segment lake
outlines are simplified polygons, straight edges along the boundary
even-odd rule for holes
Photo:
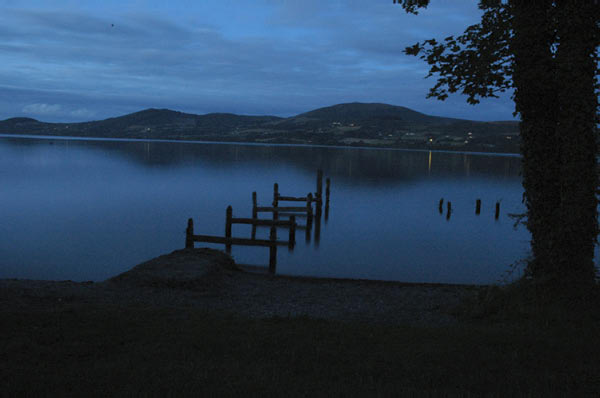
[[[321,219],[320,240],[305,241],[303,231],[298,231],[295,251],[279,248],[276,268],[279,274],[421,282],[460,283],[493,283],[518,277],[521,267],[517,263],[529,255],[529,234],[524,227],[514,228],[509,213],[523,213],[520,159],[516,156],[438,152],[297,146],[45,138],[0,136],[0,278],[19,278],[80,281],[89,280],[100,281],[124,271],[141,262],[184,247],[187,219],[193,217],[196,234],[224,236],[226,206],[232,205],[234,218],[252,216],[252,191],[256,191],[260,206],[271,206],[275,181],[282,196],[303,196],[316,190],[316,171],[320,168],[331,181],[331,200],[327,219]],[[269,248],[233,246],[232,254],[237,263],[266,266],[269,260]],[[233,236],[250,238],[251,228],[245,225],[233,225]],[[438,212],[439,198],[452,202],[451,218]],[[268,228],[258,228],[257,238],[268,239]],[[481,215],[475,215],[475,199],[482,199]],[[494,219],[495,202],[501,202],[500,218]],[[196,247],[206,246],[223,250],[223,246],[196,243]],[[288,232],[280,229],[279,238],[286,239]],[[517,264],[515,273],[510,274],[511,264]]]

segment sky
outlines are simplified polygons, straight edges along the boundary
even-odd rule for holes
[[[403,54],[403,48],[419,41],[462,33],[467,26],[478,22],[481,13],[475,0],[432,0],[430,6],[416,15],[408,14],[391,0],[181,0],[177,1],[151,0],[0,0],[0,120],[22,115],[45,121],[72,122],[103,119],[151,108],[165,108],[196,114],[223,112],[251,115],[291,116],[325,106],[349,102],[377,102],[403,106],[428,114],[477,120],[513,120],[514,105],[508,92],[475,106],[467,104],[465,95],[455,94],[445,101],[426,99],[427,90],[435,84],[435,77],[425,79],[429,68],[423,60]]]

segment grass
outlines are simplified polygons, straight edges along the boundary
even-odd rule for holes
[[[598,322],[588,321],[585,325],[565,323],[544,326],[537,322],[466,322],[454,327],[424,328],[348,323],[300,318],[273,318],[257,320],[180,308],[159,308],[149,309],[80,305],[47,311],[23,311],[4,313],[0,327],[0,394],[6,396],[302,396],[391,396],[400,394],[422,396],[516,396],[597,395],[600,391],[600,347]]]

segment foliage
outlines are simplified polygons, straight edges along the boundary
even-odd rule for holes
[[[431,88],[427,98],[433,97],[444,101],[450,93],[454,93],[460,90],[462,94],[467,95],[467,103],[476,104],[480,102],[480,98],[497,97],[496,93],[512,88],[512,64],[513,58],[509,47],[512,36],[512,32],[510,28],[511,14],[508,6],[502,4],[487,9],[482,18],[481,23],[469,26],[462,35],[456,37],[452,36],[446,37],[442,43],[438,43],[435,38],[414,45],[405,49],[406,54],[416,56],[420,54],[420,58],[432,65],[427,78],[438,72],[440,76],[435,86]]]
[[[524,200],[527,207],[527,226],[531,233],[533,258],[528,265],[527,274],[533,281],[533,287],[546,296],[567,292],[586,297],[585,287],[591,287],[595,279],[594,248],[598,234],[597,191],[598,185],[597,154],[598,90],[600,30],[600,4],[597,0],[585,2],[543,0],[536,1],[514,0],[504,1],[490,0],[478,3],[483,12],[481,23],[469,26],[461,36],[449,36],[441,43],[431,39],[406,48],[405,53],[419,57],[431,65],[429,76],[439,74],[438,80],[427,96],[443,100],[459,90],[468,97],[468,103],[477,104],[481,98],[496,97],[498,92],[514,89],[515,111],[521,118],[520,130],[523,171]],[[401,1],[401,5],[409,12],[416,13],[416,8],[428,6],[428,1]]]

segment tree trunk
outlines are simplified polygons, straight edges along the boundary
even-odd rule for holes
[[[559,291],[572,293],[594,283],[594,246],[598,231],[595,190],[597,186],[595,124],[597,99],[594,92],[595,66],[592,56],[595,52],[595,40],[585,31],[596,32],[594,14],[579,2],[576,9],[570,0],[553,6],[554,1],[514,0],[511,4],[514,8],[513,30],[514,78],[516,111],[521,115],[522,154],[524,197],[528,212],[528,228],[531,232],[533,259],[528,266],[527,272],[534,282],[551,294]],[[578,22],[571,18],[582,18]]]
[[[561,156],[560,163],[560,210],[558,214],[560,224],[558,246],[554,263],[563,283],[575,291],[595,280],[595,267],[593,261],[595,245],[598,233],[598,220],[596,190],[598,185],[597,165],[596,116],[598,101],[595,91],[596,67],[594,56],[598,43],[596,20],[599,11],[593,0],[584,2],[563,0],[557,2],[557,30],[559,37],[559,43],[556,54],[557,74],[558,123],[557,132],[560,139]]]

